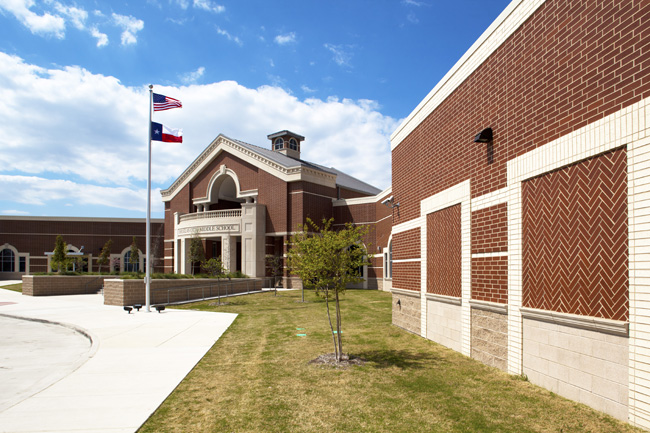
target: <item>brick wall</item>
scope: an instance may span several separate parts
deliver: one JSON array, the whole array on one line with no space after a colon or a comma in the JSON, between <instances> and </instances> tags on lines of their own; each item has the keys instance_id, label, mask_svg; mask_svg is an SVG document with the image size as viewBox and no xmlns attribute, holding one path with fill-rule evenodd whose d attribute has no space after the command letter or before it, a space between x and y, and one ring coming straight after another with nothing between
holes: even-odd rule
<instances>
[{"instance_id":1,"label":"brick wall","mask_svg":"<svg viewBox=\"0 0 650 433\"><path fill-rule=\"evenodd\" d=\"M47 272L47 260L45 254L54 250L57 235L62 235L65 242L77 248L84 247L83 253L93 256L92 270L97 271L96 261L99 256L104 245L110 238L113 242L111 252L115 254L130 246L134 235L141 251L146 251L146 227L145 220L86 218L74 218L6 217L0 217L0 246L8 243L17 249L19 253L29 253L30 273L41 272ZM163 258L163 223L159 220L151 222L151 231L152 247L155 257ZM156 263L162 270L162 261Z\"/></svg>"},{"instance_id":2,"label":"brick wall","mask_svg":"<svg viewBox=\"0 0 650 433\"><path fill-rule=\"evenodd\" d=\"M189 301L241 293L246 293L250 291L260 290L264 285L264 281L259 279L240 279L231 281L210 279L200 279L184 280L152 280L150 287L150 304L163 304ZM130 280L112 279L105 282L104 289L104 305L128 306L145 303L145 284L143 280Z\"/></svg>"},{"instance_id":3,"label":"brick wall","mask_svg":"<svg viewBox=\"0 0 650 433\"><path fill-rule=\"evenodd\" d=\"M507 219L507 203L503 203L489 207L473 212L471 216L471 235L472 241L471 250L473 254L501 252L507 251L507 236L508 232Z\"/></svg>"},{"instance_id":4,"label":"brick wall","mask_svg":"<svg viewBox=\"0 0 650 433\"><path fill-rule=\"evenodd\" d=\"M420 249L420 229L414 229L404 232L398 233L393 236L393 260L398 260L418 258L421 256Z\"/></svg>"},{"instance_id":5,"label":"brick wall","mask_svg":"<svg viewBox=\"0 0 650 433\"><path fill-rule=\"evenodd\" d=\"M507 304L508 296L508 287L507 283L508 271L508 256L499 256L497 257L482 257L472 258L472 299L498 303Z\"/></svg>"},{"instance_id":6,"label":"brick wall","mask_svg":"<svg viewBox=\"0 0 650 433\"><path fill-rule=\"evenodd\" d=\"M650 4L642 2L548 0L488 58L393 150L393 192L400 203L400 211L395 223L408 221L419 216L419 202L424 197L428 197L470 178L472 198L506 187L506 162L511 159L650 96L650 31L644 24L650 11ZM494 129L494 142L492 147L472 142L474 135L488 125ZM413 182L413 173L418 173L418 182Z\"/></svg>"},{"instance_id":7,"label":"brick wall","mask_svg":"<svg viewBox=\"0 0 650 433\"><path fill-rule=\"evenodd\" d=\"M96 293L101 290L105 280L111 279L115 279L115 276L98 276L94 275L86 276L65 276L51 275L36 276L31 275L22 277L23 284L22 289L22 294L28 296L55 296L66 295L89 294Z\"/></svg>"}]
</instances>

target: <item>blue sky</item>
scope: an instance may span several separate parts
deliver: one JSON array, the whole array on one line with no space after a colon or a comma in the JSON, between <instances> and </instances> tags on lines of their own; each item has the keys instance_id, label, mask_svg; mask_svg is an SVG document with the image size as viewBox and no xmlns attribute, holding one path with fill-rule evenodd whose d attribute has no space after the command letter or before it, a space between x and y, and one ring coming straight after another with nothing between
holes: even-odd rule
<instances>
[{"instance_id":1,"label":"blue sky","mask_svg":"<svg viewBox=\"0 0 650 433\"><path fill-rule=\"evenodd\" d=\"M510 2L505 0L476 1L464 0L286 1L140 0L132 3L76 0L0 0L0 151L0 215L143 217L146 211L146 151L148 84L154 84L155 91L182 100L184 108L155 114L154 120L183 130L184 144L153 144L153 217L163 216L159 190L165 188L220 134L268 147L266 135L286 128L305 136L302 158L340 169L382 189L390 185L390 135Z\"/></svg>"}]
</instances>

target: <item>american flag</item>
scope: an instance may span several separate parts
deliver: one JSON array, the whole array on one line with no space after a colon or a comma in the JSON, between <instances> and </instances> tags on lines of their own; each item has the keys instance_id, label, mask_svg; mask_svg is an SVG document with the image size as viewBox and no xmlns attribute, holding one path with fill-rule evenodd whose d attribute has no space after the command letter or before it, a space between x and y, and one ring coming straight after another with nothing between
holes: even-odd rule
<instances>
[{"instance_id":1,"label":"american flag","mask_svg":"<svg viewBox=\"0 0 650 433\"><path fill-rule=\"evenodd\" d=\"M154 111L163 111L175 108L182 108L182 104L179 100L172 98L159 94L153 93L153 105Z\"/></svg>"}]
</instances>

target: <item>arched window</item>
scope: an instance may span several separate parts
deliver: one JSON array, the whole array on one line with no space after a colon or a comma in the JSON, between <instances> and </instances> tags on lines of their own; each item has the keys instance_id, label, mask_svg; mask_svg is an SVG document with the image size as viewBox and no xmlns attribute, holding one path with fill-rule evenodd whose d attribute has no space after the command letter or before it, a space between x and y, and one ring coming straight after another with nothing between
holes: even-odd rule
<instances>
[{"instance_id":1,"label":"arched window","mask_svg":"<svg viewBox=\"0 0 650 433\"><path fill-rule=\"evenodd\" d=\"M293 150L298 150L298 144L296 139L292 138L291 138L289 142L289 148Z\"/></svg>"},{"instance_id":2,"label":"arched window","mask_svg":"<svg viewBox=\"0 0 650 433\"><path fill-rule=\"evenodd\" d=\"M365 266L360 266L357 268L352 268L351 271L356 275L362 278L365 278L364 271ZM359 246L355 245L353 245L348 248L351 250L355 250L359 249Z\"/></svg>"},{"instance_id":3,"label":"arched window","mask_svg":"<svg viewBox=\"0 0 650 433\"><path fill-rule=\"evenodd\" d=\"M282 149L284 144L284 140L281 138L277 138L274 142L274 150L278 150Z\"/></svg>"},{"instance_id":4,"label":"arched window","mask_svg":"<svg viewBox=\"0 0 650 433\"><path fill-rule=\"evenodd\" d=\"M0 251L0 272L15 272L15 257L14 252L10 249L6 248Z\"/></svg>"},{"instance_id":5,"label":"arched window","mask_svg":"<svg viewBox=\"0 0 650 433\"><path fill-rule=\"evenodd\" d=\"M130 249L129 252L128 250L124 255L124 271L127 272L139 272L139 263L130 263L131 253Z\"/></svg>"}]
</instances>

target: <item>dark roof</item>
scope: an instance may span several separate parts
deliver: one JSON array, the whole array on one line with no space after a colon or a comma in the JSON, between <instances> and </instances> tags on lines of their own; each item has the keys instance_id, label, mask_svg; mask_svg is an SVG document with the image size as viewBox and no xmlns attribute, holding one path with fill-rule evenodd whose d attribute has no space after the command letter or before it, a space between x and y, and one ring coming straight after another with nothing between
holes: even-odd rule
<instances>
[{"instance_id":1,"label":"dark roof","mask_svg":"<svg viewBox=\"0 0 650 433\"><path fill-rule=\"evenodd\" d=\"M290 157L281 153L244 142L243 141L226 137L230 140L237 143L250 150L262 156L287 168L302 166L322 171L328 173L336 175L336 182L337 186L371 195L375 195L381 192L381 190L373 186L336 169L331 167L330 168L307 161Z\"/></svg>"},{"instance_id":2,"label":"dark roof","mask_svg":"<svg viewBox=\"0 0 650 433\"><path fill-rule=\"evenodd\" d=\"M271 139L288 135L299 140L300 141L304 141L305 137L287 130L283 130L272 134L267 135L267 138L273 140Z\"/></svg>"}]
</instances>

